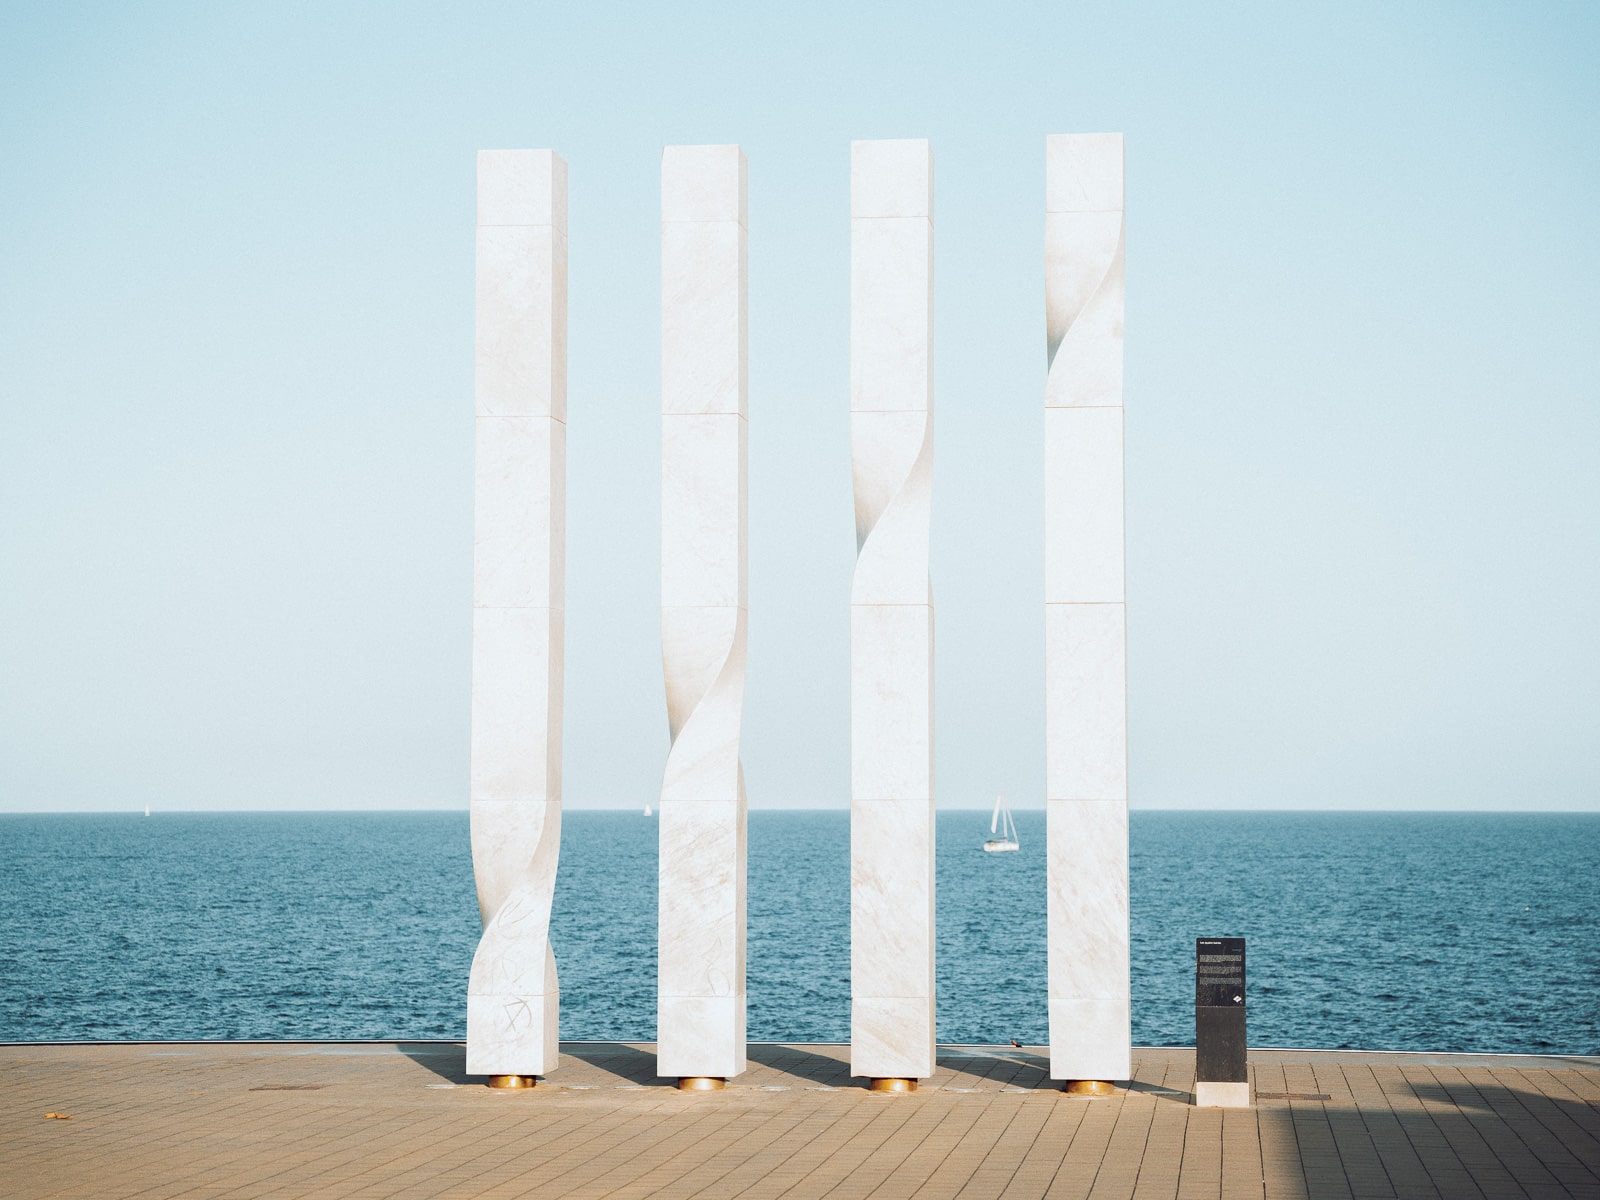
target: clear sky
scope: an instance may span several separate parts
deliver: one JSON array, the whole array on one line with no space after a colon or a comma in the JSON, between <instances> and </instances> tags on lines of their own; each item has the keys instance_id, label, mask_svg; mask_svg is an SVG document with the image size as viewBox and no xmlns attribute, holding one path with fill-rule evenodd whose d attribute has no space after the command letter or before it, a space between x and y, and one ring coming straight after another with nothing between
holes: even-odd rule
<instances>
[{"instance_id":1,"label":"clear sky","mask_svg":"<svg viewBox=\"0 0 1600 1200\"><path fill-rule=\"evenodd\" d=\"M569 160L571 309L566 800L578 807L638 806L656 798L667 741L658 647L658 179L663 144L738 141L750 158L750 659L743 755L753 807L847 804L847 602L854 547L848 454L848 141L928 136L936 152L936 434L937 786L942 806L1042 805L1042 229L1044 136L1050 132L1125 131L1128 167L1127 457L1132 797L1142 807L1600 808L1600 6L1585 3L1021 4L245 4L13 3L0 26L0 810L465 806L470 654L473 153L480 147L554 147Z\"/></svg>"}]
</instances>

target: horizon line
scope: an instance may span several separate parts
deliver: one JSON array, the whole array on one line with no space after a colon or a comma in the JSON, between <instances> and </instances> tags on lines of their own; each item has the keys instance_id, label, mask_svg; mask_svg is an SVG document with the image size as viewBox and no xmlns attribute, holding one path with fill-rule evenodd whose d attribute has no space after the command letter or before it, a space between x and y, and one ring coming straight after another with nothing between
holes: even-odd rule
<instances>
[{"instance_id":1,"label":"horizon line","mask_svg":"<svg viewBox=\"0 0 1600 1200\"><path fill-rule=\"evenodd\" d=\"M1555 815L1600 815L1600 808L1478 808L1440 807L1418 808L1325 807L1314 808L1221 806L1201 807L1149 805L1130 805L1129 812L1415 815L1444 814ZM151 805L149 815L239 815L449 813L470 814L470 807L299 807L277 808L205 808L191 807L157 808ZM90 809L34 809L0 810L0 817L27 816L145 815L142 804L124 808ZM805 807L763 806L749 808L747 812L819 813L832 812L849 814L850 806ZM565 811L644 814L638 805L604 807L563 805ZM977 807L936 806L935 812L990 813L993 805ZM1046 806L1012 806L1012 811L1047 812Z\"/></svg>"}]
</instances>

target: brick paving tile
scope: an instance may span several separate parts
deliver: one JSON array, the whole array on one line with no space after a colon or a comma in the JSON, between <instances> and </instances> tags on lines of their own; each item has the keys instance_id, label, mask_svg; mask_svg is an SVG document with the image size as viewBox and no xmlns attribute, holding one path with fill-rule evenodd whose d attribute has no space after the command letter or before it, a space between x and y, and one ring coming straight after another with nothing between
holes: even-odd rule
<instances>
[{"instance_id":1,"label":"brick paving tile","mask_svg":"<svg viewBox=\"0 0 1600 1200\"><path fill-rule=\"evenodd\" d=\"M1223 1114L1220 1109L1195 1109L1189 1114L1180 1166L1178 1193L1179 1200L1214 1200L1222 1195L1222 1144Z\"/></svg>"},{"instance_id":2,"label":"brick paving tile","mask_svg":"<svg viewBox=\"0 0 1600 1200\"><path fill-rule=\"evenodd\" d=\"M1114 1122L1088 1194L1090 1200L1115 1200L1131 1196L1136 1186L1138 1171L1148 1139L1153 1104L1143 1096L1133 1092L1116 1105Z\"/></svg>"},{"instance_id":3,"label":"brick paving tile","mask_svg":"<svg viewBox=\"0 0 1600 1200\"><path fill-rule=\"evenodd\" d=\"M1536 1170L1549 1175L1550 1185L1535 1175L1519 1175L1519 1181L1534 1194L1558 1196L1600 1185L1600 1155L1594 1154L1594 1141L1575 1126L1570 1129L1578 1145L1570 1148L1551 1126L1562 1123L1557 1112L1540 1093L1524 1090L1525 1082L1514 1073L1489 1069L1468 1074L1485 1108L1507 1127L1520 1143L1522 1157L1533 1160Z\"/></svg>"},{"instance_id":4,"label":"brick paving tile","mask_svg":"<svg viewBox=\"0 0 1600 1200\"><path fill-rule=\"evenodd\" d=\"M1223 1194L1229 1197L1252 1198L1263 1197L1265 1193L1265 1178L1258 1115L1249 1109L1236 1109L1223 1112L1222 1150L1223 1154Z\"/></svg>"},{"instance_id":5,"label":"brick paving tile","mask_svg":"<svg viewBox=\"0 0 1600 1200\"><path fill-rule=\"evenodd\" d=\"M1403 1113L1396 1108L1396 1085L1404 1086L1395 1070L1371 1066L1346 1066L1346 1079L1350 1082L1353 1101L1361 1115L1395 1195L1419 1200L1440 1195L1418 1148ZM1405 1099L1411 1099L1409 1090L1402 1092Z\"/></svg>"},{"instance_id":6,"label":"brick paving tile","mask_svg":"<svg viewBox=\"0 0 1600 1200\"><path fill-rule=\"evenodd\" d=\"M1524 1197L1528 1195L1486 1137L1484 1123L1472 1120L1470 1108L1463 1107L1463 1102L1476 1103L1475 1093L1460 1079L1459 1072L1450 1067L1428 1067L1417 1073L1412 1080L1413 1090L1423 1102L1424 1110L1431 1115L1462 1167L1487 1197Z\"/></svg>"},{"instance_id":7,"label":"brick paving tile","mask_svg":"<svg viewBox=\"0 0 1600 1200\"><path fill-rule=\"evenodd\" d=\"M1088 1105L1053 1103L1049 1105L1037 1105L1044 1115L1031 1145L1019 1157L1014 1174L1000 1195L1003 1200L1038 1200L1046 1194L1067 1153L1076 1130Z\"/></svg>"},{"instance_id":8,"label":"brick paving tile","mask_svg":"<svg viewBox=\"0 0 1600 1200\"><path fill-rule=\"evenodd\" d=\"M1600 1184L1600 1129L1591 1130L1575 1115L1581 1111L1586 1117L1590 1111L1588 1106L1574 1101L1569 1091L1533 1073L1501 1068L1492 1072L1497 1084L1526 1111L1529 1119L1537 1123L1538 1129L1528 1131L1530 1140L1541 1159L1569 1188L1592 1189Z\"/></svg>"},{"instance_id":9,"label":"brick paving tile","mask_svg":"<svg viewBox=\"0 0 1600 1200\"><path fill-rule=\"evenodd\" d=\"M1139 1163L1132 1193L1136 1200L1176 1200L1189 1109L1186 1104L1151 1101L1151 1121Z\"/></svg>"},{"instance_id":10,"label":"brick paving tile","mask_svg":"<svg viewBox=\"0 0 1600 1200\"><path fill-rule=\"evenodd\" d=\"M1515 1180L1532 1197L1561 1197L1569 1194L1548 1165L1548 1156L1537 1151L1537 1123L1530 1120L1525 1110L1506 1094L1489 1071L1467 1069L1457 1073L1466 1090L1458 1097L1469 1119Z\"/></svg>"},{"instance_id":11,"label":"brick paving tile","mask_svg":"<svg viewBox=\"0 0 1600 1200\"><path fill-rule=\"evenodd\" d=\"M750 1070L721 1093L683 1095L656 1077L649 1045L580 1043L565 1045L561 1071L529 1092L494 1092L465 1077L458 1044L341 1044L0 1046L0 1192L6 1199L201 1200L328 1197L368 1200L474 1197L594 1200L767 1200L1041 1200L1046 1197L1079 1200L1375 1200L1600 1197L1600 1059L1252 1051L1254 1109L1194 1109L1192 1050L1137 1050L1133 1082L1113 1097L1085 1098L1059 1092L1042 1048L943 1048L935 1076L911 1096L874 1095L848 1076L848 1051L840 1046L752 1046ZM71 1113L71 1121L45 1120L48 1111Z\"/></svg>"}]
</instances>

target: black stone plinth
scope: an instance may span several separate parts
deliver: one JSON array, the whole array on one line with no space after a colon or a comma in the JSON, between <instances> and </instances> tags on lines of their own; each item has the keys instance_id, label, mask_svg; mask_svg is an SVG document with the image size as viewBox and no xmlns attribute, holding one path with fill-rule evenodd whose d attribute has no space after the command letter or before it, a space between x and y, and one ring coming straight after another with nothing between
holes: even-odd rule
<instances>
[{"instance_id":1,"label":"black stone plinth","mask_svg":"<svg viewBox=\"0 0 1600 1200\"><path fill-rule=\"evenodd\" d=\"M1246 1084L1248 1080L1246 1043L1245 942L1243 938L1203 938L1196 941L1196 1083Z\"/></svg>"}]
</instances>

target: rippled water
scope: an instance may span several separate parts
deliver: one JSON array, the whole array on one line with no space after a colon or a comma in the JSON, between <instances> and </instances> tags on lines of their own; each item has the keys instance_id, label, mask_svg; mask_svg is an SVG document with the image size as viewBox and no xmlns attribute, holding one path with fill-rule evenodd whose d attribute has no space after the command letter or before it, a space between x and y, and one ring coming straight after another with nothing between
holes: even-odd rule
<instances>
[{"instance_id":1,"label":"rippled water","mask_svg":"<svg viewBox=\"0 0 1600 1200\"><path fill-rule=\"evenodd\" d=\"M0 1040L228 1038L458 1038L464 1035L464 983L478 931L464 813L0 816ZM1600 816L1134 812L1132 822L1134 1040L1140 1044L1193 1044L1193 938L1225 935L1249 938L1250 1043L1258 1045L1600 1054ZM939 1039L944 1042L1044 1041L1044 814L1017 814L1023 850L1007 856L981 853L988 814L947 811L939 816ZM753 812L749 840L749 1035L754 1041L848 1039L848 821L845 812ZM654 1021L655 822L636 813L566 813L553 931L563 990L563 1038L652 1038Z\"/></svg>"}]
</instances>

